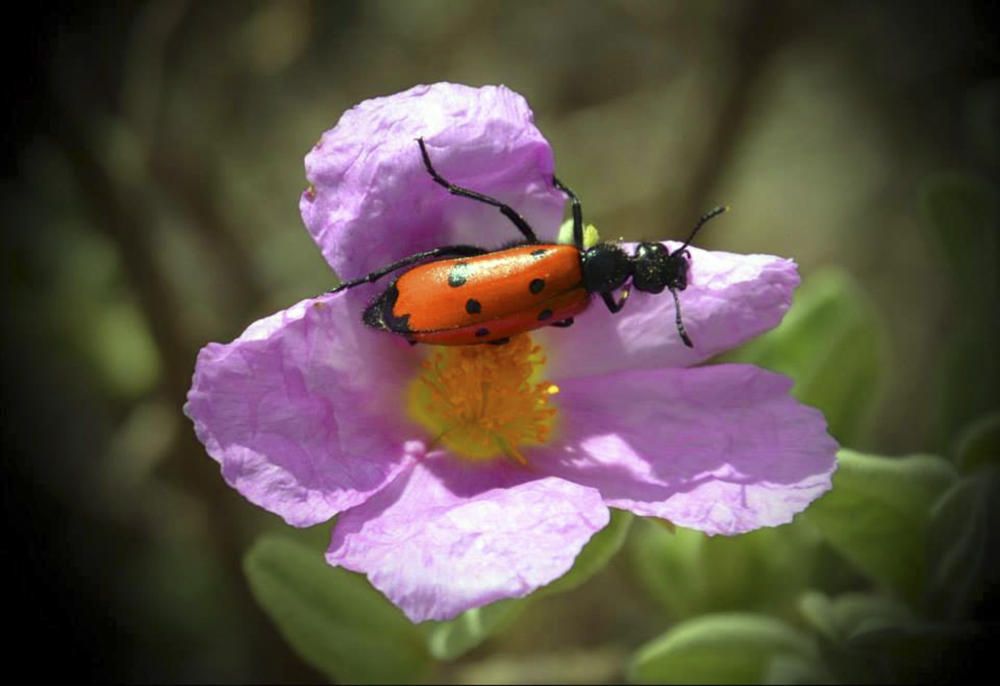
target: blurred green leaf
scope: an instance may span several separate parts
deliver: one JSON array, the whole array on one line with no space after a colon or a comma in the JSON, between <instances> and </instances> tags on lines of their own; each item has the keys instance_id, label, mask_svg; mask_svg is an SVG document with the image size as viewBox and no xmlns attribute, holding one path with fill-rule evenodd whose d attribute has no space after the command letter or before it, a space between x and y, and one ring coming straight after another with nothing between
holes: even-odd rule
<instances>
[{"instance_id":1,"label":"blurred green leaf","mask_svg":"<svg viewBox=\"0 0 1000 686\"><path fill-rule=\"evenodd\" d=\"M555 593L560 593L577 588L605 567L608 563L621 548L631 527L634 517L630 512L612 509L610 521L606 527L592 537L581 551L569 572L538 591L535 595L539 597Z\"/></svg>"},{"instance_id":2,"label":"blurred green leaf","mask_svg":"<svg viewBox=\"0 0 1000 686\"><path fill-rule=\"evenodd\" d=\"M868 593L848 593L832 599L822 594L812 592L804 595L800 604L801 615L821 635L820 650L824 661L835 680L844 683L913 683L946 681L956 665L952 660L975 646L983 634L973 624L928 621L917 616L903 603L884 594Z\"/></svg>"},{"instance_id":3,"label":"blurred green leaf","mask_svg":"<svg viewBox=\"0 0 1000 686\"><path fill-rule=\"evenodd\" d=\"M806 511L805 518L816 526L834 548L875 580L899 591L910 601L918 600L924 578L926 537L930 510L934 502L956 479L954 467L946 460L934 456L922 455L900 458L890 458L867 455L842 449L838 454L838 467L833 479L833 488Z\"/></svg>"},{"instance_id":4,"label":"blurred green leaf","mask_svg":"<svg viewBox=\"0 0 1000 686\"><path fill-rule=\"evenodd\" d=\"M989 465L957 483L941 497L932 510L928 548L929 571L928 586L928 600L931 611L935 616L946 619L965 619L974 617L980 604L986 606L990 595L995 595L1000 587L1000 488L1000 466Z\"/></svg>"},{"instance_id":5,"label":"blurred green leaf","mask_svg":"<svg viewBox=\"0 0 1000 686\"><path fill-rule=\"evenodd\" d=\"M995 78L986 80L974 86L966 104L966 126L972 147L990 163L996 165L1000 160L1000 127L996 126L1000 118L1000 79Z\"/></svg>"},{"instance_id":6,"label":"blurred green leaf","mask_svg":"<svg viewBox=\"0 0 1000 686\"><path fill-rule=\"evenodd\" d=\"M809 658L805 658L795 655L778 654L771 659L762 680L766 684L828 684L833 682L833 678L820 660Z\"/></svg>"},{"instance_id":7,"label":"blurred green leaf","mask_svg":"<svg viewBox=\"0 0 1000 686\"><path fill-rule=\"evenodd\" d=\"M848 593L832 598L815 591L810 591L802 595L799 604L799 609L802 616L819 634L830 641L840 643L848 640L857 635L877 628L903 625L914 620L913 612L904 604L888 595L875 593Z\"/></svg>"},{"instance_id":8,"label":"blurred green leaf","mask_svg":"<svg viewBox=\"0 0 1000 686\"><path fill-rule=\"evenodd\" d=\"M955 463L964 472L971 472L987 466L1000 464L1000 412L995 412L981 418L967 427L958 438L954 452Z\"/></svg>"},{"instance_id":9,"label":"blurred green leaf","mask_svg":"<svg viewBox=\"0 0 1000 686\"><path fill-rule=\"evenodd\" d=\"M454 660L480 644L492 635L506 627L520 615L527 606L528 598L505 600L464 612L454 620L428 623L427 643L432 656L439 660Z\"/></svg>"},{"instance_id":10,"label":"blurred green leaf","mask_svg":"<svg viewBox=\"0 0 1000 686\"><path fill-rule=\"evenodd\" d=\"M816 647L812 640L782 621L766 616L747 613L728 613L701 616L681 623L639 649L630 666L629 681L644 683L761 683L772 670L776 658L796 658L799 666L812 666L815 673L821 673Z\"/></svg>"},{"instance_id":11,"label":"blurred green leaf","mask_svg":"<svg viewBox=\"0 0 1000 686\"><path fill-rule=\"evenodd\" d=\"M264 536L257 541L244 558L244 569L254 596L298 654L309 663L335 680L347 682L413 682L421 679L430 663L419 629L412 624L362 577L342 569L328 566L321 552L282 537Z\"/></svg>"},{"instance_id":12,"label":"blurred green leaf","mask_svg":"<svg viewBox=\"0 0 1000 686\"><path fill-rule=\"evenodd\" d=\"M158 380L162 371L159 354L143 314L130 302L124 301L102 307L89 321L89 326L86 332L89 351L95 364L112 390L126 396L136 396L151 389Z\"/></svg>"},{"instance_id":13,"label":"blurred green leaf","mask_svg":"<svg viewBox=\"0 0 1000 686\"><path fill-rule=\"evenodd\" d=\"M874 626L857 632L846 643L847 654L841 663L850 669L862 664L867 665L868 673L862 676L854 669L843 676L842 681L866 681L872 683L946 683L963 680L960 676L975 673L975 667L970 667L971 659L982 654L987 645L982 627L969 623L915 621L893 626Z\"/></svg>"},{"instance_id":14,"label":"blurred green leaf","mask_svg":"<svg viewBox=\"0 0 1000 686\"><path fill-rule=\"evenodd\" d=\"M874 403L877 399L884 368L885 333L884 325L867 296L847 272L830 269L810 276L796 293L793 305L784 320L776 329L744 346L732 359L759 365L788 375L796 381L793 393L798 399L821 410L827 419L832 434L843 444L857 443L864 431Z\"/></svg>"},{"instance_id":15,"label":"blurred green leaf","mask_svg":"<svg viewBox=\"0 0 1000 686\"><path fill-rule=\"evenodd\" d=\"M612 509L610 523L589 541L578 556L571 570L563 576L526 598L505 600L468 611L451 621L429 623L428 643L431 654L439 660L452 660L467 652L511 623L527 606L532 599L571 590L579 586L602 569L618 551L624 542L633 519L631 513Z\"/></svg>"},{"instance_id":16,"label":"blurred green leaf","mask_svg":"<svg viewBox=\"0 0 1000 686\"><path fill-rule=\"evenodd\" d=\"M499 651L479 660L463 662L448 673L452 684L612 684L621 682L621 668L628 654L618 645L577 647L562 650L525 653Z\"/></svg>"},{"instance_id":17,"label":"blurred green leaf","mask_svg":"<svg viewBox=\"0 0 1000 686\"><path fill-rule=\"evenodd\" d=\"M739 536L709 536L697 531L680 528L671 533L651 520L640 522L630 543L630 554L635 570L649 592L663 604L672 618L685 618L709 612L735 610L779 612L791 607L808 583L820 539L811 526L798 522L780 527L763 529Z\"/></svg>"},{"instance_id":18,"label":"blurred green leaf","mask_svg":"<svg viewBox=\"0 0 1000 686\"><path fill-rule=\"evenodd\" d=\"M981 280L979 270L993 267L990 263L991 251L984 249L986 241L996 240L991 236L998 218L998 204L995 190L989 182L975 175L958 172L945 172L932 175L923 181L920 196L920 209L926 223L933 231L941 250L951 263L955 277L970 290L978 290Z\"/></svg>"},{"instance_id":19,"label":"blurred green leaf","mask_svg":"<svg viewBox=\"0 0 1000 686\"><path fill-rule=\"evenodd\" d=\"M942 267L947 267L948 302L958 304L947 311L943 333L948 342L937 368L937 382L942 390L933 395L940 402L939 439L943 444L975 417L1000 407L1000 386L983 380L996 379L1000 373L1000 358L995 351L995 342L1000 334L1000 319L995 316L996 304L1000 294L1000 282L994 277L1000 254L1000 204L995 184L976 175L958 172L931 174L922 184L920 202L925 225L929 227L942 259Z\"/></svg>"}]
</instances>

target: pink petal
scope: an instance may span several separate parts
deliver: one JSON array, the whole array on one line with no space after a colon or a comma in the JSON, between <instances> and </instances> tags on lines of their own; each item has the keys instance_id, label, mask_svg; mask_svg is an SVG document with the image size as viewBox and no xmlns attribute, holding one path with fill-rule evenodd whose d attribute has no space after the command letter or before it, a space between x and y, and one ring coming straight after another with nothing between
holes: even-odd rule
<instances>
[{"instance_id":1,"label":"pink petal","mask_svg":"<svg viewBox=\"0 0 1000 686\"><path fill-rule=\"evenodd\" d=\"M306 226L331 266L345 279L360 276L410 254L444 245L469 244L492 248L521 237L516 228L493 207L454 195L434 183L423 166L416 138L425 138L436 171L453 183L501 199L525 217L540 236L555 237L566 200L552 185L553 159L551 148L533 123L533 115L524 98L502 86L473 87L440 83L366 101L345 113L334 128L326 132L306 158L306 175L313 188L303 193L299 208Z\"/></svg>"},{"instance_id":2,"label":"pink petal","mask_svg":"<svg viewBox=\"0 0 1000 686\"><path fill-rule=\"evenodd\" d=\"M449 619L466 610L506 598L523 596L567 572L584 544L609 521L609 514L597 491L555 478L541 478L505 462L478 464L463 463L440 452L435 458L426 460L365 503L339 517L327 558L329 563L367 574L372 584L400 607L413 622Z\"/></svg>"},{"instance_id":3,"label":"pink petal","mask_svg":"<svg viewBox=\"0 0 1000 686\"><path fill-rule=\"evenodd\" d=\"M213 458L220 462L225 480L251 501L285 518L290 524L306 527L362 502L392 479L407 464L407 453L422 449L416 444L407 445L400 414L400 378L408 378L417 359L398 338L377 333L361 325L358 302L339 294L304 301L251 325L238 339L228 344L211 343L200 351L185 412L194 422L197 435Z\"/></svg>"},{"instance_id":4,"label":"pink petal","mask_svg":"<svg viewBox=\"0 0 1000 686\"><path fill-rule=\"evenodd\" d=\"M619 370L690 366L738 345L776 326L790 305L793 292L799 282L796 265L790 260L768 255L744 255L691 248L690 286L679 294L684 324L695 346L690 350L681 341L676 330L674 302L669 292L653 295L633 291L624 309L613 316L597 297L588 310L577 318L574 327L564 330L545 329L539 339L550 351L550 376L557 379L598 374ZM671 250L679 249L680 243L666 243ZM624 248L632 255L634 244L625 244Z\"/></svg>"},{"instance_id":5,"label":"pink petal","mask_svg":"<svg viewBox=\"0 0 1000 686\"><path fill-rule=\"evenodd\" d=\"M828 435L822 414L790 397L790 379L749 365L719 365L690 369L638 370L560 382L560 432L549 447L534 450L526 457L539 471L599 489L606 504L713 534L735 534L788 522L830 487L837 445Z\"/></svg>"}]
</instances>

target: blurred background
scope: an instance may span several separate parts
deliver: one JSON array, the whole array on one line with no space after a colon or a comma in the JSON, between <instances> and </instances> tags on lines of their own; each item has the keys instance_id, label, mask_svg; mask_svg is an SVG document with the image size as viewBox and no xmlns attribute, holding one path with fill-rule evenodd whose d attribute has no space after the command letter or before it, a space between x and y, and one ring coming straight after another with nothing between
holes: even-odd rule
<instances>
[{"instance_id":1,"label":"blurred background","mask_svg":"<svg viewBox=\"0 0 1000 686\"><path fill-rule=\"evenodd\" d=\"M733 355L793 374L801 398L822 408L842 445L886 457L928 452L951 459L971 425L999 409L997 184L1000 161L1000 41L986 17L987 2L512 2L424 0L355 2L158 0L112 3L39 3L21 8L34 18L6 22L8 105L4 108L2 405L7 588L16 602L7 654L17 668L35 650L50 651L54 660L29 662L34 674L131 681L322 681L348 677L304 659L254 600L242 559L258 536L286 528L227 488L181 413L197 350L208 341L231 341L252 321L336 284L297 215L304 155L345 110L364 99L435 81L506 85L525 95L555 150L558 173L582 197L587 216L607 238L678 238L712 205L729 203L734 209L698 237L703 248L793 256L806 280L787 327ZM499 631L450 661L433 661L427 672L447 681L623 680L635 650L681 621L715 612L755 612L807 633L810 601L847 592L903 597L804 524L722 542L636 522L623 535L622 554L572 591L539 599ZM993 607L976 601L958 619L991 621ZM876 672L839 672L827 661L829 680L869 680ZM882 679L917 678L902 668ZM301 539L323 542L330 527Z\"/></svg>"}]
</instances>

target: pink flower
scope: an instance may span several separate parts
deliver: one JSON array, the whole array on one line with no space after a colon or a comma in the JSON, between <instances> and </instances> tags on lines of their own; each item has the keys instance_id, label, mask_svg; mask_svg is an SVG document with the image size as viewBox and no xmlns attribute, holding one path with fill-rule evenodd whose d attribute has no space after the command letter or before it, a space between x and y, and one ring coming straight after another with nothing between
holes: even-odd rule
<instances>
[{"instance_id":1,"label":"pink flower","mask_svg":"<svg viewBox=\"0 0 1000 686\"><path fill-rule=\"evenodd\" d=\"M836 447L819 412L792 399L788 378L748 365L694 366L777 325L799 280L792 261L765 255L738 255L691 248L691 284L681 295L685 323L696 347L686 348L676 333L672 298L635 292L622 312L612 316L598 300L570 329L543 328L503 346L412 347L398 336L368 328L360 320L366 303L390 282L311 298L255 323L231 344L209 344L200 352L185 412L228 483L250 500L299 527L339 517L327 561L364 574L414 621L446 618L503 598L523 596L567 572L584 543L607 523L611 506L714 534L735 534L787 522L830 487ZM553 155L523 98L506 88L438 84L360 103L324 134L305 160L309 186L299 202L305 224L330 264L343 279L355 278L401 257L440 245L467 244L496 247L520 236L494 208L449 194L428 178L415 139L423 136L439 173L452 182L499 198L518 210L545 240L554 240L566 200L552 185Z\"/></svg>"}]
</instances>

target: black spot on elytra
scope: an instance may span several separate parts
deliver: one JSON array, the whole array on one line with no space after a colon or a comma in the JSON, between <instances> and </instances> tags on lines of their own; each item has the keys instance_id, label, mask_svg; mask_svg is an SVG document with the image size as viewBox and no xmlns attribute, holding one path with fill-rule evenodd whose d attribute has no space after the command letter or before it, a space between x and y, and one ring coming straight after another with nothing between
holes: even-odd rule
<instances>
[{"instance_id":1,"label":"black spot on elytra","mask_svg":"<svg viewBox=\"0 0 1000 686\"><path fill-rule=\"evenodd\" d=\"M467 262L459 262L453 266L448 276L448 284L452 287L458 287L462 286L466 283L471 270Z\"/></svg>"},{"instance_id":2,"label":"black spot on elytra","mask_svg":"<svg viewBox=\"0 0 1000 686\"><path fill-rule=\"evenodd\" d=\"M393 311L400 295L397 286L393 283L367 307L363 314L363 320L365 324L373 328L401 333L405 333L410 331L409 323L410 313L397 314Z\"/></svg>"},{"instance_id":3,"label":"black spot on elytra","mask_svg":"<svg viewBox=\"0 0 1000 686\"><path fill-rule=\"evenodd\" d=\"M553 311L550 309L543 309L538 315L537 319L540 321L545 321L549 319L553 316Z\"/></svg>"},{"instance_id":4,"label":"black spot on elytra","mask_svg":"<svg viewBox=\"0 0 1000 686\"><path fill-rule=\"evenodd\" d=\"M477 330L476 329L475 336L478 337L483 337L487 336L491 332L486 328L481 328Z\"/></svg>"},{"instance_id":5,"label":"black spot on elytra","mask_svg":"<svg viewBox=\"0 0 1000 686\"><path fill-rule=\"evenodd\" d=\"M545 285L544 279L536 278L531 281L529 285L529 289L531 293L536 294L540 293L544 289Z\"/></svg>"},{"instance_id":6,"label":"black spot on elytra","mask_svg":"<svg viewBox=\"0 0 1000 686\"><path fill-rule=\"evenodd\" d=\"M547 250L545 249L536 249L530 253L531 256L536 257L540 257L546 254Z\"/></svg>"},{"instance_id":7,"label":"black spot on elytra","mask_svg":"<svg viewBox=\"0 0 1000 686\"><path fill-rule=\"evenodd\" d=\"M480 302L474 299L469 298L466 303L465 308L467 313L472 314L476 314L480 313L482 308Z\"/></svg>"}]
</instances>

